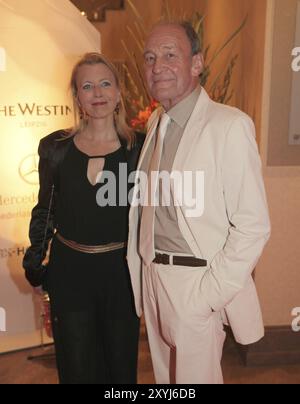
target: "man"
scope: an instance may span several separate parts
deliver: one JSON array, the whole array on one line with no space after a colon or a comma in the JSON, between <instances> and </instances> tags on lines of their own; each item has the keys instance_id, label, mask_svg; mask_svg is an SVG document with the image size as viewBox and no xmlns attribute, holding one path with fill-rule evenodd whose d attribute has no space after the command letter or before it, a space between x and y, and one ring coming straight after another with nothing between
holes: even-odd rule
<instances>
[{"instance_id":1,"label":"man","mask_svg":"<svg viewBox=\"0 0 300 404\"><path fill-rule=\"evenodd\" d=\"M138 169L148 174L149 184L152 171L184 173L204 173L203 188L204 209L193 215L190 205L177 195L176 186L171 187L171 206L159 206L155 208L146 204L141 208L131 207L128 260L135 297L137 314L142 315L142 294L146 322L156 381L160 384L168 383L221 384L223 380L220 362L225 337L223 322L229 321L236 339L239 343L248 344L258 341L264 334L261 312L255 287L251 276L270 233L270 227L264 187L261 172L261 165L255 140L255 129L250 117L237 109L214 103L199 85L199 77L203 68L203 60L197 35L188 23L176 24L162 24L154 27L147 41L144 54L146 78L151 95L162 104L164 111L157 110L150 119L148 135L142 153ZM155 179L148 190L151 196L161 188ZM143 294L139 288L142 274Z\"/></svg>"}]
</instances>

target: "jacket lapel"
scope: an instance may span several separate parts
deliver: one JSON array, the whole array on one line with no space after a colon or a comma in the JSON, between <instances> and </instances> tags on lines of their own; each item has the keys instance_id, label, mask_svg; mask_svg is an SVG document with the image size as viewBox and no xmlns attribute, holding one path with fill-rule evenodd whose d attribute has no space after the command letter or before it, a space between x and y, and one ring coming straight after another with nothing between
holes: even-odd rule
<instances>
[{"instance_id":1,"label":"jacket lapel","mask_svg":"<svg viewBox=\"0 0 300 404\"><path fill-rule=\"evenodd\" d=\"M152 140L155 135L157 128L157 127L159 121L159 117L161 113L161 108L158 108L153 114L151 118L150 117L148 132L144 145L142 149L138 165L137 166L134 184L137 184L137 180L139 171L140 171L145 158ZM132 224L132 221L135 221L134 217L133 217L135 212L138 213L138 209L131 207L129 215L130 222L128 223ZM136 194L134 194L133 201L132 203L135 205L135 198Z\"/></svg>"},{"instance_id":2,"label":"jacket lapel","mask_svg":"<svg viewBox=\"0 0 300 404\"><path fill-rule=\"evenodd\" d=\"M159 117L161 113L161 108L158 108L153 114L149 121L148 132L141 154L138 165L137 170L137 171L140 170L152 140L156 132L157 126L159 121Z\"/></svg>"},{"instance_id":3,"label":"jacket lapel","mask_svg":"<svg viewBox=\"0 0 300 404\"><path fill-rule=\"evenodd\" d=\"M210 99L206 91L202 88L200 96L184 132L176 154L173 166L173 171L185 172L186 161L190 161L191 159L195 159L194 152L197 148L193 145L198 142L207 119L207 111L210 101ZM179 228L182 234L189 246L191 250L196 257L204 257L200 247L196 241L192 233L188 224L188 220L183 209L180 205L178 200L176 209ZM172 192L176 199L176 193L173 188Z\"/></svg>"},{"instance_id":4,"label":"jacket lapel","mask_svg":"<svg viewBox=\"0 0 300 404\"><path fill-rule=\"evenodd\" d=\"M173 166L173 170L181 171L184 170L185 163L190 157L193 153L194 150L193 145L194 142L199 140L202 132L202 129L206 121L207 109L211 101L206 91L202 88L199 98L192 114L186 127L179 145L175 158Z\"/></svg>"}]
</instances>

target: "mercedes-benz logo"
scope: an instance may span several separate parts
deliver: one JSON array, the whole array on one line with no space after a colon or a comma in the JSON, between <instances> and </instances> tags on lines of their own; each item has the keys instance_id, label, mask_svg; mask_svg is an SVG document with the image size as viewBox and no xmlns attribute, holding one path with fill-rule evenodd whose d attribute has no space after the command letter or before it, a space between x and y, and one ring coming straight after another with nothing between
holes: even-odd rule
<instances>
[{"instance_id":1,"label":"mercedes-benz logo","mask_svg":"<svg viewBox=\"0 0 300 404\"><path fill-rule=\"evenodd\" d=\"M39 159L38 154L31 154L23 159L20 164L19 167L19 174L22 180L28 184L33 185L38 185L39 183L38 168L38 161Z\"/></svg>"}]
</instances>

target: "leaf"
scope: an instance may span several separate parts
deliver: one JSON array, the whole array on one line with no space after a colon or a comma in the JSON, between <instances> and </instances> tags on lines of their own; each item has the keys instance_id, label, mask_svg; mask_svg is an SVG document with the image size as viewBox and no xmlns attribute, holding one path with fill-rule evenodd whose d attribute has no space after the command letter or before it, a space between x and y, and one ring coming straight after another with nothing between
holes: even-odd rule
<instances>
[{"instance_id":1,"label":"leaf","mask_svg":"<svg viewBox=\"0 0 300 404\"><path fill-rule=\"evenodd\" d=\"M208 53L210 49L210 45L208 45L204 51L203 54L204 60L206 60L208 55Z\"/></svg>"},{"instance_id":2,"label":"leaf","mask_svg":"<svg viewBox=\"0 0 300 404\"><path fill-rule=\"evenodd\" d=\"M146 97L149 103L150 101L150 97L147 90L146 85L145 87L143 76L140 70L139 66L137 62L136 55L134 54L135 65L141 82L142 84L143 89Z\"/></svg>"},{"instance_id":3,"label":"leaf","mask_svg":"<svg viewBox=\"0 0 300 404\"><path fill-rule=\"evenodd\" d=\"M143 36L143 34L139 24L136 22L134 23L138 36L139 34L139 39L141 44L144 44L145 40Z\"/></svg>"},{"instance_id":4,"label":"leaf","mask_svg":"<svg viewBox=\"0 0 300 404\"><path fill-rule=\"evenodd\" d=\"M247 15L240 26L238 28L228 39L221 47L220 49L216 51L212 59L209 63L210 66L222 52L238 34L239 34L246 24L248 17L248 15Z\"/></svg>"},{"instance_id":5,"label":"leaf","mask_svg":"<svg viewBox=\"0 0 300 404\"><path fill-rule=\"evenodd\" d=\"M132 60L132 55L129 50L126 44L122 38L121 42L129 60L132 65L133 63L133 67L135 67L134 64Z\"/></svg>"},{"instance_id":6,"label":"leaf","mask_svg":"<svg viewBox=\"0 0 300 404\"><path fill-rule=\"evenodd\" d=\"M198 13L197 12L197 17L198 17L195 24L194 28L197 33L199 33L203 32L203 24L206 17L207 16L202 16Z\"/></svg>"},{"instance_id":7,"label":"leaf","mask_svg":"<svg viewBox=\"0 0 300 404\"><path fill-rule=\"evenodd\" d=\"M131 0L127 0L127 2L132 10L137 19L140 21L142 30L143 30L146 35L145 22L141 15Z\"/></svg>"},{"instance_id":8,"label":"leaf","mask_svg":"<svg viewBox=\"0 0 300 404\"><path fill-rule=\"evenodd\" d=\"M205 66L205 67L201 75L200 74L200 78L199 80L201 85L204 87L210 74L210 68L209 66Z\"/></svg>"},{"instance_id":9,"label":"leaf","mask_svg":"<svg viewBox=\"0 0 300 404\"><path fill-rule=\"evenodd\" d=\"M223 73L222 70L217 76L214 81L213 84L212 84L210 89L209 92L213 92L217 86L218 83Z\"/></svg>"},{"instance_id":10,"label":"leaf","mask_svg":"<svg viewBox=\"0 0 300 404\"><path fill-rule=\"evenodd\" d=\"M172 17L170 9L169 2L166 0L163 1L164 15L167 20L167 21L171 21L172 19Z\"/></svg>"},{"instance_id":11,"label":"leaf","mask_svg":"<svg viewBox=\"0 0 300 404\"><path fill-rule=\"evenodd\" d=\"M128 25L127 27L126 27L131 36L136 44L140 52L143 54L144 51L143 44L140 43L136 35L135 36L132 30Z\"/></svg>"}]
</instances>

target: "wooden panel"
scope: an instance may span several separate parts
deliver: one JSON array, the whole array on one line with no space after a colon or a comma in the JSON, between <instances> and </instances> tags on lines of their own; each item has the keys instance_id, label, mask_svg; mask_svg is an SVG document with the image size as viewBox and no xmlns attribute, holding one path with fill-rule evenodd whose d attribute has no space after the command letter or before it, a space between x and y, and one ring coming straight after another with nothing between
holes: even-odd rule
<instances>
[{"instance_id":1,"label":"wooden panel","mask_svg":"<svg viewBox=\"0 0 300 404\"><path fill-rule=\"evenodd\" d=\"M268 366L300 364L300 332L296 332L292 331L291 327L286 326L284 327L267 327L265 338L255 344L245 347L239 346L239 351L246 366Z\"/></svg>"},{"instance_id":2,"label":"wooden panel","mask_svg":"<svg viewBox=\"0 0 300 404\"><path fill-rule=\"evenodd\" d=\"M291 66L292 58L292 51L295 46L296 19L298 0L291 0L283 2L280 0L276 0L275 7L273 46L271 87L270 104L268 151L268 166L274 167L279 166L300 166L300 148L298 144L294 145L289 144L289 131L290 117L292 106L291 100L293 82L293 71Z\"/></svg>"}]
</instances>

